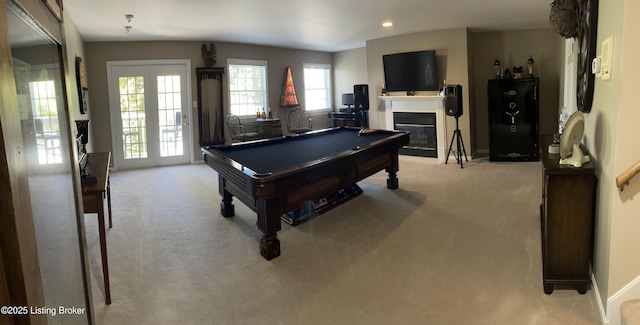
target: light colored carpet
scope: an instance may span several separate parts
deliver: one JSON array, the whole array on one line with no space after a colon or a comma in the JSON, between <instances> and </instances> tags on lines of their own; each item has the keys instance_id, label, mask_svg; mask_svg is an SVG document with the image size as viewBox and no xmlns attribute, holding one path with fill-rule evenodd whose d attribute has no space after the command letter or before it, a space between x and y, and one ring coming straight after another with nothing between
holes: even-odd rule
<instances>
[{"instance_id":1,"label":"light colored carpet","mask_svg":"<svg viewBox=\"0 0 640 325\"><path fill-rule=\"evenodd\" d=\"M625 301L621 305L621 320L620 325L640 325L640 299L633 299Z\"/></svg>"},{"instance_id":2,"label":"light colored carpet","mask_svg":"<svg viewBox=\"0 0 640 325\"><path fill-rule=\"evenodd\" d=\"M236 217L220 217L217 173L204 164L113 172L111 177L114 225L107 234L113 304L105 306L96 216L86 215L95 313L99 324L600 324L593 290L582 296L574 290L557 290L551 295L543 294L542 281L539 206L541 199L541 162L494 163L476 159L461 170L454 160L447 165L433 165L420 158L400 156L399 190L386 189L386 173L381 172L359 183L364 194L310 221L294 227L284 224L278 234L283 255L271 261L264 260L258 251L261 233L256 226L256 214L235 199Z\"/></svg>"}]
</instances>

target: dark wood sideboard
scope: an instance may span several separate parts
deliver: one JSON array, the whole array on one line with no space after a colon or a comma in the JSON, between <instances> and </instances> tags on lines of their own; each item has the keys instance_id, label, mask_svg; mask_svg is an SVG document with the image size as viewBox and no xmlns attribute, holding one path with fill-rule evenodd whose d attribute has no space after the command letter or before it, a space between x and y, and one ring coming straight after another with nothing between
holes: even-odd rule
<instances>
[{"instance_id":1,"label":"dark wood sideboard","mask_svg":"<svg viewBox=\"0 0 640 325\"><path fill-rule=\"evenodd\" d=\"M541 138L541 146L543 166L543 179L541 213L542 252L543 272L543 285L545 294L551 294L556 286L561 287L572 287L582 294L586 293L591 282L590 270L593 254L596 190L597 182L593 163L589 162L578 168L568 165L559 165L560 158L559 154L548 154L548 147L553 141L552 136L544 134Z\"/></svg>"}]
</instances>

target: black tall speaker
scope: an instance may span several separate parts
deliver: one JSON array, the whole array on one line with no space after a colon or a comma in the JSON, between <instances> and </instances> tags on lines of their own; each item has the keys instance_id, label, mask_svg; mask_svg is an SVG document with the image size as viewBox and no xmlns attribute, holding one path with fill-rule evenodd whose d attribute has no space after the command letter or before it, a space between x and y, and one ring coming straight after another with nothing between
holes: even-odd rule
<instances>
[{"instance_id":1,"label":"black tall speaker","mask_svg":"<svg viewBox=\"0 0 640 325\"><path fill-rule=\"evenodd\" d=\"M462 115L463 113L462 85L444 85L444 103L445 113L450 116L458 117Z\"/></svg>"},{"instance_id":2,"label":"black tall speaker","mask_svg":"<svg viewBox=\"0 0 640 325\"><path fill-rule=\"evenodd\" d=\"M369 110L368 86L367 84L359 84L353 86L354 100L353 98L354 103L354 107L359 110Z\"/></svg>"}]
</instances>

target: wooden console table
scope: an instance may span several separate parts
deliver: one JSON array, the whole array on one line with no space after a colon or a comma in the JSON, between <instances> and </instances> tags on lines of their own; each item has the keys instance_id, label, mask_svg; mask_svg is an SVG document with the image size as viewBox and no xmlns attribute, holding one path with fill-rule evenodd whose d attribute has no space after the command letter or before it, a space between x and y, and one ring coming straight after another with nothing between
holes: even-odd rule
<instances>
[{"instance_id":1,"label":"wooden console table","mask_svg":"<svg viewBox=\"0 0 640 325\"><path fill-rule=\"evenodd\" d=\"M84 213L98 213L99 236L101 251L103 274L105 293L105 303L109 305L111 301L108 267L104 206L104 199L106 195L109 218L109 228L112 228L112 218L110 192L109 173L110 159L111 155L110 152L99 152L95 153L87 153L86 173L96 178L97 182L85 182L83 179L82 189L83 197Z\"/></svg>"}]
</instances>

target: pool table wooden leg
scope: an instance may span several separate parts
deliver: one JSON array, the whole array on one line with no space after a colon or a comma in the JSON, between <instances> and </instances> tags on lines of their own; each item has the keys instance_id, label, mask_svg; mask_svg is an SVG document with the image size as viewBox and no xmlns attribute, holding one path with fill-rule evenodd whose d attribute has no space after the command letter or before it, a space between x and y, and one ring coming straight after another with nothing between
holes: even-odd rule
<instances>
[{"instance_id":1,"label":"pool table wooden leg","mask_svg":"<svg viewBox=\"0 0 640 325\"><path fill-rule=\"evenodd\" d=\"M277 237L277 233L281 228L281 224L279 207L281 206L283 199L281 196L276 198L268 199L260 199L256 200L256 205L258 217L257 225L264 235L263 236L260 242L260 253L265 259L270 260L281 255L280 248L280 243Z\"/></svg>"},{"instance_id":2,"label":"pool table wooden leg","mask_svg":"<svg viewBox=\"0 0 640 325\"><path fill-rule=\"evenodd\" d=\"M391 153L391 166L387 167L386 171L388 174L387 184L387 188L392 189L397 189L398 187L398 183L397 172L399 169L399 165L398 154L397 149L395 152Z\"/></svg>"},{"instance_id":3,"label":"pool table wooden leg","mask_svg":"<svg viewBox=\"0 0 640 325\"><path fill-rule=\"evenodd\" d=\"M224 188L225 181L223 177L219 176L219 192L222 198L222 201L220 205L220 209L222 217L231 217L235 215L235 211L233 203L233 195Z\"/></svg>"},{"instance_id":4,"label":"pool table wooden leg","mask_svg":"<svg viewBox=\"0 0 640 325\"><path fill-rule=\"evenodd\" d=\"M387 188L392 189L397 189L399 186L397 175L395 171L391 170L387 170L388 174L387 184Z\"/></svg>"},{"instance_id":5,"label":"pool table wooden leg","mask_svg":"<svg viewBox=\"0 0 640 325\"><path fill-rule=\"evenodd\" d=\"M221 215L224 217L232 217L235 215L235 211L233 201L233 197L229 192L225 191L225 193L223 196L221 204L220 203Z\"/></svg>"},{"instance_id":6,"label":"pool table wooden leg","mask_svg":"<svg viewBox=\"0 0 640 325\"><path fill-rule=\"evenodd\" d=\"M280 243L277 237L277 233L272 235L264 235L260 242L260 253L265 259L270 260L276 257L280 256Z\"/></svg>"}]
</instances>

